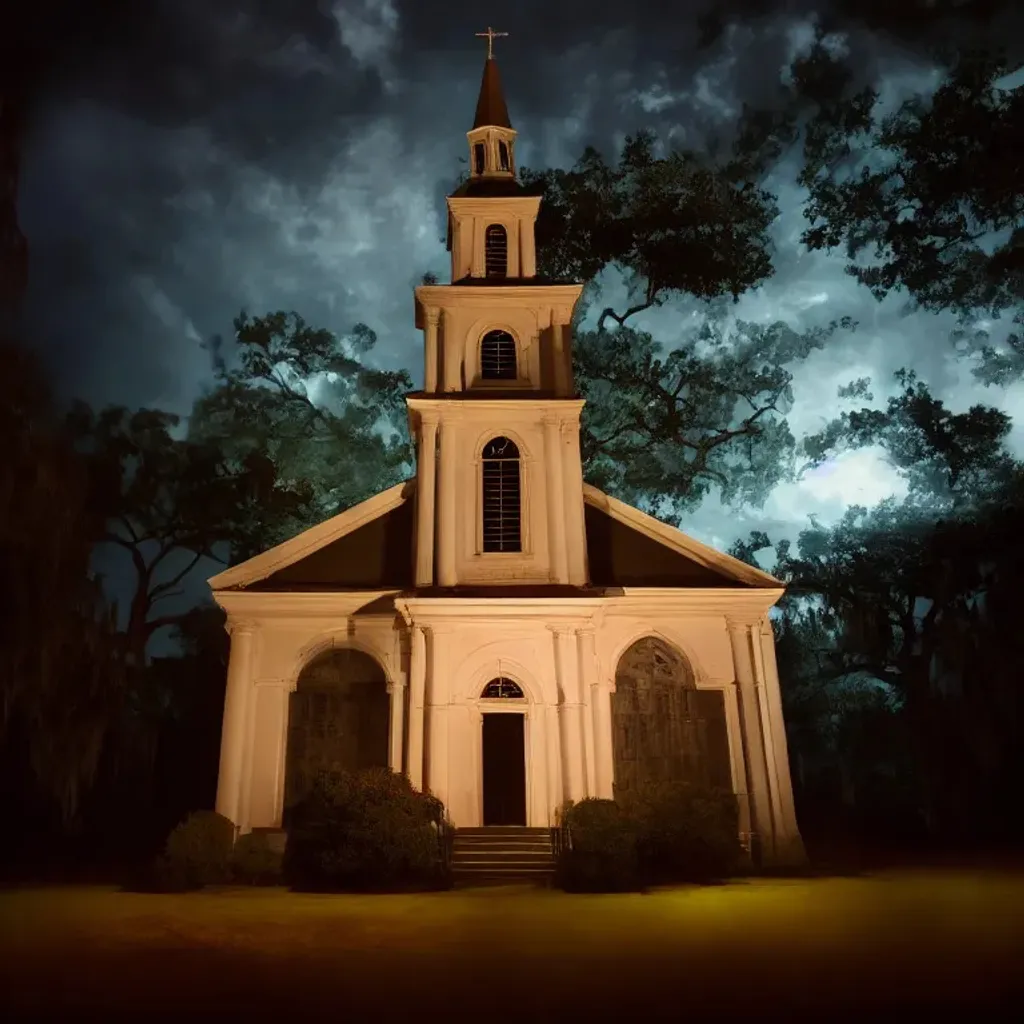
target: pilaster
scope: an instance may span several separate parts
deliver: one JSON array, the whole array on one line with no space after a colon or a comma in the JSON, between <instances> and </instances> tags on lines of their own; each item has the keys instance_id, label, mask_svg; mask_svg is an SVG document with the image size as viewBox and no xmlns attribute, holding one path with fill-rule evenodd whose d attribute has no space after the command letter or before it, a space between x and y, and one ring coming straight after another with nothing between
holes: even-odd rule
<instances>
[{"instance_id":1,"label":"pilaster","mask_svg":"<svg viewBox=\"0 0 1024 1024\"><path fill-rule=\"evenodd\" d=\"M556 679L559 695L559 728L561 740L561 757L565 799L576 801L584 799L586 794L582 717L579 690L579 676L575 635L570 627L549 627L554 637Z\"/></svg>"},{"instance_id":2,"label":"pilaster","mask_svg":"<svg viewBox=\"0 0 1024 1024\"><path fill-rule=\"evenodd\" d=\"M566 538L566 514L565 510L561 434L561 422L553 413L543 417L546 470L547 513L549 540L548 547L552 582L567 583L569 578Z\"/></svg>"},{"instance_id":3,"label":"pilaster","mask_svg":"<svg viewBox=\"0 0 1024 1024\"><path fill-rule=\"evenodd\" d=\"M425 360L424 389L427 394L434 394L437 390L438 368L439 359L438 344L438 330L441 317L440 309L430 307L425 310Z\"/></svg>"},{"instance_id":4,"label":"pilaster","mask_svg":"<svg viewBox=\"0 0 1024 1024\"><path fill-rule=\"evenodd\" d=\"M434 581L434 543L436 518L435 507L436 456L438 423L436 416L421 415L419 427L419 440L417 466L416 512L417 516L415 582L417 587L429 587Z\"/></svg>"},{"instance_id":5,"label":"pilaster","mask_svg":"<svg viewBox=\"0 0 1024 1024\"><path fill-rule=\"evenodd\" d=\"M242 825L242 794L245 750L252 743L248 734L249 708L253 686L253 668L255 624L247 620L229 620L228 625L231 641L223 717L216 811L238 826Z\"/></svg>"},{"instance_id":6,"label":"pilaster","mask_svg":"<svg viewBox=\"0 0 1024 1024\"><path fill-rule=\"evenodd\" d=\"M453 587L457 584L456 552L457 508L456 504L457 466L457 423L448 416L440 426L440 461L438 481L438 504L439 508L437 542L437 583L443 587Z\"/></svg>"},{"instance_id":7,"label":"pilaster","mask_svg":"<svg viewBox=\"0 0 1024 1024\"><path fill-rule=\"evenodd\" d=\"M425 628L414 624L411 628L409 715L407 773L411 783L415 789L422 789L424 768L424 709L427 668L427 641Z\"/></svg>"}]
</instances>

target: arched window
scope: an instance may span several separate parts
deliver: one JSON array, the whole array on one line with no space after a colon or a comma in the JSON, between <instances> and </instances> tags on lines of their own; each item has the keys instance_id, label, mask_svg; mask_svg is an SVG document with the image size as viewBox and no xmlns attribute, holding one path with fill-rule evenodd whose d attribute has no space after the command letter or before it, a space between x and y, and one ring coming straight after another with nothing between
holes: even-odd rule
<instances>
[{"instance_id":1,"label":"arched window","mask_svg":"<svg viewBox=\"0 0 1024 1024\"><path fill-rule=\"evenodd\" d=\"M506 677L497 677L486 684L481 694L481 698L492 699L524 699L524 693L518 684Z\"/></svg>"},{"instance_id":2,"label":"arched window","mask_svg":"<svg viewBox=\"0 0 1024 1024\"><path fill-rule=\"evenodd\" d=\"M483 451L482 491L483 505L483 551L488 552L521 552L521 496L519 451L514 442L505 437L497 437L488 442Z\"/></svg>"},{"instance_id":3,"label":"arched window","mask_svg":"<svg viewBox=\"0 0 1024 1024\"><path fill-rule=\"evenodd\" d=\"M485 238L485 272L487 277L505 277L507 273L507 258L508 246L506 229L501 225L493 224L486 227Z\"/></svg>"},{"instance_id":4,"label":"arched window","mask_svg":"<svg viewBox=\"0 0 1024 1024\"><path fill-rule=\"evenodd\" d=\"M499 153L500 169L506 171L510 170L510 165L509 148L505 141L499 141Z\"/></svg>"},{"instance_id":5,"label":"arched window","mask_svg":"<svg viewBox=\"0 0 1024 1024\"><path fill-rule=\"evenodd\" d=\"M481 143L477 143L473 145L474 167L476 174L483 174L485 167L485 146Z\"/></svg>"},{"instance_id":6,"label":"arched window","mask_svg":"<svg viewBox=\"0 0 1024 1024\"><path fill-rule=\"evenodd\" d=\"M489 332L481 339L480 352L480 377L486 380L515 380L517 376L516 345L514 339L508 332L498 330Z\"/></svg>"}]
</instances>

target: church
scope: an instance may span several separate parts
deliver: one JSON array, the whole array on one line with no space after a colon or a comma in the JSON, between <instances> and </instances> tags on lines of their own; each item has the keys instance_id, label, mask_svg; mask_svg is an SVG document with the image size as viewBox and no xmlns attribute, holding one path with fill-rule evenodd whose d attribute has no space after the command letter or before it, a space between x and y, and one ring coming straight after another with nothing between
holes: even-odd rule
<instances>
[{"instance_id":1,"label":"church","mask_svg":"<svg viewBox=\"0 0 1024 1024\"><path fill-rule=\"evenodd\" d=\"M388 766L441 799L455 828L554 826L566 801L611 797L652 781L687 780L728 787L738 796L742 839L756 842L763 864L799 864L804 856L794 808L770 609L783 593L783 584L768 574L705 545L585 483L579 438L582 401L574 392L571 324L583 284L545 279L537 275L534 230L541 199L524 193L516 178L516 144L488 32L488 53L469 143L469 178L447 199L451 284L415 288L415 324L424 334L424 389L407 396L409 423L417 454L416 476L209 580L215 599L226 612L231 641L216 806L241 832L280 830L320 769Z\"/></svg>"}]
</instances>

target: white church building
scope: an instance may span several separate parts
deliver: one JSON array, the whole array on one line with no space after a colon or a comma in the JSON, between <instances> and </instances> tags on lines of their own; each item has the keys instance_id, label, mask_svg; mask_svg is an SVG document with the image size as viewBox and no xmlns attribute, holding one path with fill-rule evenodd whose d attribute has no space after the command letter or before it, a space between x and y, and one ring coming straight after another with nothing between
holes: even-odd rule
<instances>
[{"instance_id":1,"label":"white church building","mask_svg":"<svg viewBox=\"0 0 1024 1024\"><path fill-rule=\"evenodd\" d=\"M524 194L515 177L515 141L493 56L488 56L469 144L470 176L447 201L452 283L415 288L415 320L424 337L424 388L406 399L417 450L416 476L209 580L215 599L226 612L231 644L216 807L242 831L280 829L319 768L389 766L441 799L454 826L553 826L565 801L616 795L649 781L690 779L729 787L738 795L741 833L756 836L765 864L797 863L804 857L794 809L770 609L784 591L779 581L680 532L584 483L580 444L581 400L573 391L571 322L583 285L537 277L534 230L541 199Z\"/></svg>"}]
</instances>

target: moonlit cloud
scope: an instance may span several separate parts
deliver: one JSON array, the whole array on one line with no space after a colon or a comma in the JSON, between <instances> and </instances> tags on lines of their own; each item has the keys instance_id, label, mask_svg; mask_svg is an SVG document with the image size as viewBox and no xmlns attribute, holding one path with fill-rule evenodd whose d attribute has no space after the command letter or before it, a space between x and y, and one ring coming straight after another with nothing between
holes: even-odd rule
<instances>
[{"instance_id":1,"label":"moonlit cloud","mask_svg":"<svg viewBox=\"0 0 1024 1024\"><path fill-rule=\"evenodd\" d=\"M25 156L20 215L33 252L26 330L66 384L95 401L159 405L184 413L210 376L201 339L229 331L233 314L295 308L309 322L343 333L360 319L379 332L379 362L422 376L421 342L413 326L412 288L426 270L446 276L443 196L459 174L480 77L484 21L512 33L497 49L523 165L569 167L590 144L610 157L625 136L647 127L672 145L698 148L728 130L742 102L758 103L777 88L791 59L813 40L817 4L794 0L765 15L765 5L719 4L726 28L713 45L701 50L695 16L707 3L683 4L674 20L654 0L635 0L628 17L610 5L495 2L482 16L478 4L457 0L440 9L417 0L301 0L285 6L237 0L229 7L186 0L167 6L167 22L56 88L42 108ZM1024 385L983 389L949 345L952 317L908 312L904 295L880 303L846 274L841 254L809 253L798 242L805 225L794 157L778 167L769 183L782 211L771 231L777 252L774 277L742 297L729 314L760 323L783 319L799 331L850 315L860 325L793 369L795 402L788 421L798 436L817 430L845 407L835 391L853 378L872 377L876 406L892 394L894 370L912 367L955 410L983 401L1021 418L1011 443L1024 456ZM727 510L712 496L684 525L696 536L723 548L755 527L793 538L811 515L833 523L850 503L872 504L903 486L877 452L851 453L772 492L762 509ZM831 36L891 106L938 83L934 65L907 41L853 22ZM696 302L679 301L636 317L636 324L670 345L702 314ZM603 274L601 304L622 307L627 295L620 276Z\"/></svg>"}]
</instances>

